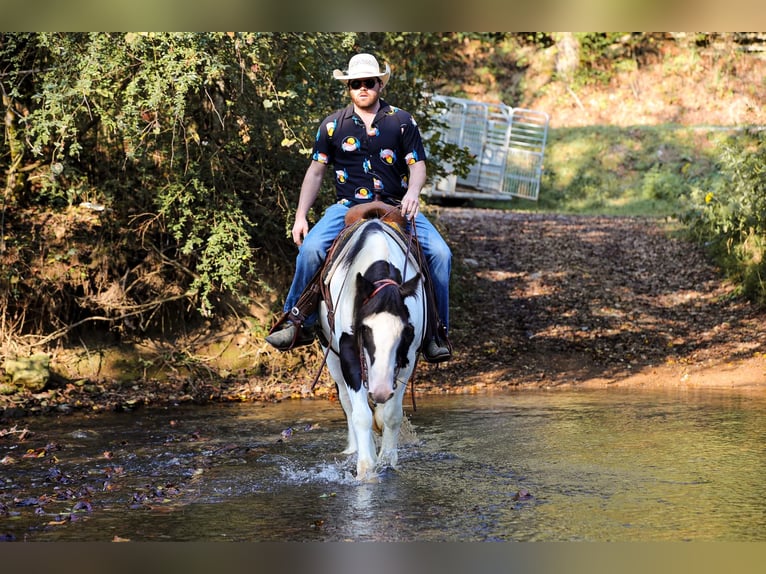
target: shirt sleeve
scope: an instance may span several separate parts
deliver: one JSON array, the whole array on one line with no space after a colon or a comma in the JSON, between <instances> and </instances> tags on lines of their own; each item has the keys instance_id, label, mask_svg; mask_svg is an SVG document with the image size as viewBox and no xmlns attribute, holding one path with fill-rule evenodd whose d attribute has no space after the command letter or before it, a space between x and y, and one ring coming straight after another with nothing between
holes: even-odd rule
<instances>
[{"instance_id":1,"label":"shirt sleeve","mask_svg":"<svg viewBox=\"0 0 766 574\"><path fill-rule=\"evenodd\" d=\"M403 110L399 110L400 124L400 128L402 131L402 148L405 154L405 161L408 166L420 161L426 161L426 154L420 131L415 120L410 113Z\"/></svg>"},{"instance_id":2,"label":"shirt sleeve","mask_svg":"<svg viewBox=\"0 0 766 574\"><path fill-rule=\"evenodd\" d=\"M336 113L324 119L317 130L312 156L312 159L326 165L333 162L333 153L332 138L337 126L338 119Z\"/></svg>"}]
</instances>

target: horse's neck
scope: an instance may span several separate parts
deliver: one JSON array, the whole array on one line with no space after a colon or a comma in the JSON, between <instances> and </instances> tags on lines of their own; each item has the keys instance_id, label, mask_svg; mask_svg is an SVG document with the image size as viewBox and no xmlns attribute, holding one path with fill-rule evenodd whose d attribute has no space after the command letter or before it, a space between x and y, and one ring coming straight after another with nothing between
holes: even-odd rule
<instances>
[{"instance_id":1,"label":"horse's neck","mask_svg":"<svg viewBox=\"0 0 766 574\"><path fill-rule=\"evenodd\" d=\"M361 240L361 232L363 227L370 224L372 220L355 220L355 222L342 231L329 250L322 272L322 280L325 285L329 285L337 271L345 268L346 258L347 253L355 246L355 242ZM381 231L371 234L375 236L394 238L403 249L407 248L400 230L393 226L381 221L380 226ZM383 253L389 254L393 246L390 241L385 241ZM371 251L374 255L376 247L366 244L363 250ZM379 255L376 259L385 258Z\"/></svg>"},{"instance_id":2,"label":"horse's neck","mask_svg":"<svg viewBox=\"0 0 766 574\"><path fill-rule=\"evenodd\" d=\"M373 260L369 260L367 254L371 252L371 235L367 235L359 256L350 261L348 259L349 254L355 247L355 243L361 239L360 233L362 225L361 223L349 236L339 238L334 246L332 261L328 257L323 274L323 297L328 308L332 310L334 319L331 327L337 338L343 332L350 332L353 324L354 313L353 306L356 297L356 278L358 273L364 274L366 267Z\"/></svg>"},{"instance_id":3,"label":"horse's neck","mask_svg":"<svg viewBox=\"0 0 766 574\"><path fill-rule=\"evenodd\" d=\"M396 228L382 222L361 221L351 229L344 232L333 247L326 263L322 278L323 284L323 297L334 311L336 320L350 326L352 318L352 306L356 292L356 277L358 273L364 274L372 262L382 259L391 263L401 271L403 283L421 271L403 236ZM357 241L364 241L353 261L348 261L349 254L358 247ZM373 224L377 227L372 233L363 233L364 227Z\"/></svg>"},{"instance_id":4,"label":"horse's neck","mask_svg":"<svg viewBox=\"0 0 766 574\"><path fill-rule=\"evenodd\" d=\"M355 287L357 274L360 273L364 275L372 263L379 260L391 261L393 255L395 259L395 253L392 253L387 235L381 232L377 232L366 236L364 245L357 256L350 263L346 274L351 280L345 283L351 282L351 292L353 292Z\"/></svg>"}]
</instances>

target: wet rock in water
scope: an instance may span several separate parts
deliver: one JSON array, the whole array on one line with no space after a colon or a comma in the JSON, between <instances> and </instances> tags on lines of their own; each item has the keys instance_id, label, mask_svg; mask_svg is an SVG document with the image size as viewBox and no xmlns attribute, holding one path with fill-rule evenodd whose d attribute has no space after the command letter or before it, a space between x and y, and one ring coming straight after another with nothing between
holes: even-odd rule
<instances>
[{"instance_id":1,"label":"wet rock in water","mask_svg":"<svg viewBox=\"0 0 766 574\"><path fill-rule=\"evenodd\" d=\"M534 498L532 494L527 490L522 488L513 496L512 501L520 501L529 500Z\"/></svg>"}]
</instances>

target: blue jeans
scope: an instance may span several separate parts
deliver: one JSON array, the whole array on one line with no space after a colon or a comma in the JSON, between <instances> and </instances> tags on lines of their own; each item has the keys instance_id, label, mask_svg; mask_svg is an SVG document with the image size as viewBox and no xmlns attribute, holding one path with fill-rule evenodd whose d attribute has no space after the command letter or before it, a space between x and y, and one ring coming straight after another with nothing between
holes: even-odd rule
<instances>
[{"instance_id":1,"label":"blue jeans","mask_svg":"<svg viewBox=\"0 0 766 574\"><path fill-rule=\"evenodd\" d=\"M300 296L324 261L329 247L344 228L344 219L349 207L339 204L333 204L327 208L320 220L310 230L304 239L296 259L296 271L284 305L284 312L289 312L296 304ZM418 212L415 221L417 237L426 258L434 288L438 313L445 326L449 328L449 285L451 270L451 250L434 226L422 213ZM306 325L313 325L318 317L314 313L306 319Z\"/></svg>"}]
</instances>

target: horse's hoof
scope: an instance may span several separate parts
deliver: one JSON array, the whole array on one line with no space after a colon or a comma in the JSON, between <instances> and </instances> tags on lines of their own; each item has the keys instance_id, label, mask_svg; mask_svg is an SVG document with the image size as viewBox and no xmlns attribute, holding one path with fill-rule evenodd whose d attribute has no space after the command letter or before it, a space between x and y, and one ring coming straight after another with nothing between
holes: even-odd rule
<instances>
[{"instance_id":1,"label":"horse's hoof","mask_svg":"<svg viewBox=\"0 0 766 574\"><path fill-rule=\"evenodd\" d=\"M369 463L363 463L357 466L357 479L361 482L377 482L378 476L376 470L376 466Z\"/></svg>"},{"instance_id":2,"label":"horse's hoof","mask_svg":"<svg viewBox=\"0 0 766 574\"><path fill-rule=\"evenodd\" d=\"M380 482L380 476L375 472L370 471L361 476L357 475L357 479L360 483L369 484L376 484Z\"/></svg>"}]
</instances>

